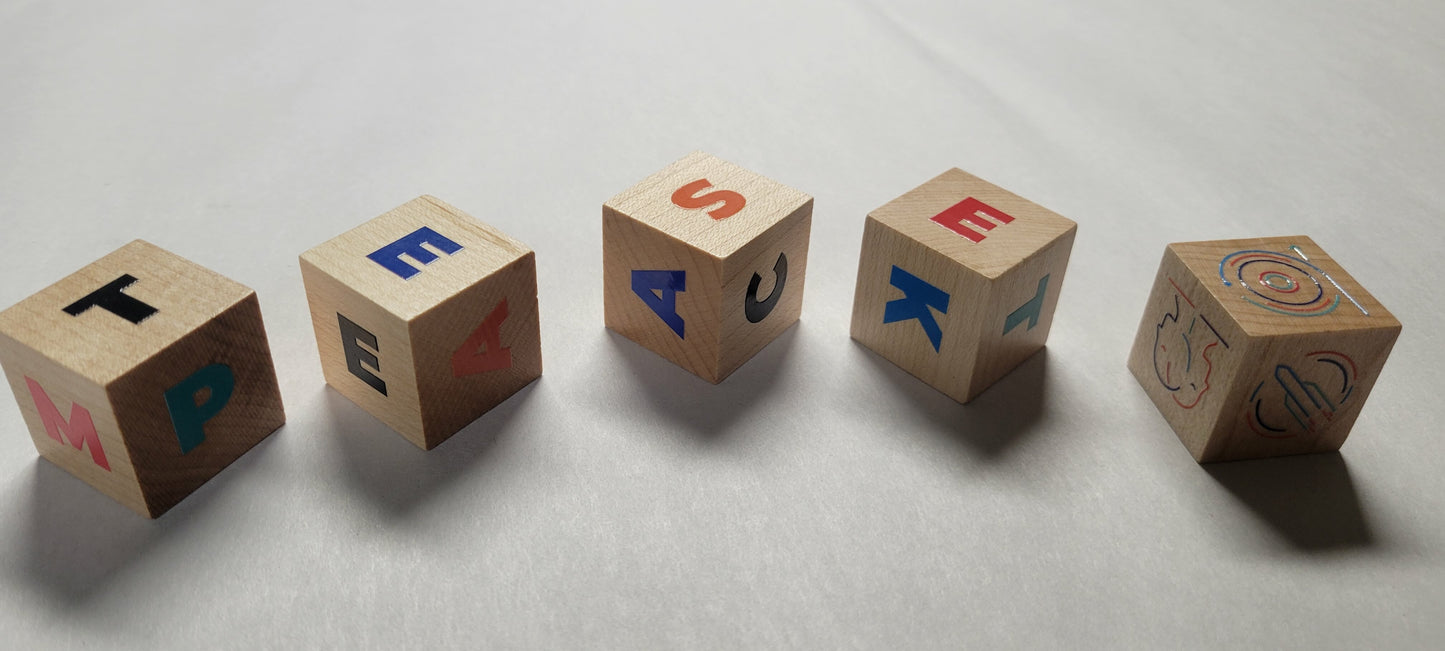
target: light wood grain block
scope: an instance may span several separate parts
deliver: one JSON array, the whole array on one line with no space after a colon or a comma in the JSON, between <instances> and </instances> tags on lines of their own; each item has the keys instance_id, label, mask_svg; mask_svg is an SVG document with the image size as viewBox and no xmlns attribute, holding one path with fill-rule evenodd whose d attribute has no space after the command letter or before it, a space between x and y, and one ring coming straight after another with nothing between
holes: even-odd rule
<instances>
[{"instance_id":1,"label":"light wood grain block","mask_svg":"<svg viewBox=\"0 0 1445 651\"><path fill-rule=\"evenodd\" d=\"M1211 462L1338 450L1346 439L1398 336L1402 324L1308 236L1291 236L1169 244L1165 252L1128 361L1127 366L1197 462Z\"/></svg>"},{"instance_id":2,"label":"light wood grain block","mask_svg":"<svg viewBox=\"0 0 1445 651\"><path fill-rule=\"evenodd\" d=\"M812 197L753 172L701 152L694 152L603 203L603 238L605 325L710 382L720 382L800 318L813 202Z\"/></svg>"},{"instance_id":3,"label":"light wood grain block","mask_svg":"<svg viewBox=\"0 0 1445 651\"><path fill-rule=\"evenodd\" d=\"M868 214L865 226L851 325L851 337L958 402L968 402L1044 346L1050 329L1076 231L1074 222L961 170L951 169Z\"/></svg>"},{"instance_id":4,"label":"light wood grain block","mask_svg":"<svg viewBox=\"0 0 1445 651\"><path fill-rule=\"evenodd\" d=\"M146 242L134 241L0 313L0 361L40 455L142 515L157 518L285 423L281 398L256 295L248 288Z\"/></svg>"},{"instance_id":5,"label":"light wood grain block","mask_svg":"<svg viewBox=\"0 0 1445 651\"><path fill-rule=\"evenodd\" d=\"M326 382L422 449L431 449L542 375L535 255L528 247L436 198L424 195L301 254L300 263Z\"/></svg>"}]
</instances>

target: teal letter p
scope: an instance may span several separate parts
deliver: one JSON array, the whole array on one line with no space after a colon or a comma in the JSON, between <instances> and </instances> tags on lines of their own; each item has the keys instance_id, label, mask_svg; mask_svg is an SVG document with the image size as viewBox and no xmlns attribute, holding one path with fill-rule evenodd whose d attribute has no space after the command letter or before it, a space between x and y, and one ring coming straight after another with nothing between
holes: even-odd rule
<instances>
[{"instance_id":1,"label":"teal letter p","mask_svg":"<svg viewBox=\"0 0 1445 651\"><path fill-rule=\"evenodd\" d=\"M219 413L229 401L233 393L235 381L233 372L228 366L221 364L212 364L197 371L164 393L166 403L180 447L182 454L188 453L205 441L204 424ZM209 395L201 402L197 403L197 394L204 389L209 389Z\"/></svg>"}]
</instances>

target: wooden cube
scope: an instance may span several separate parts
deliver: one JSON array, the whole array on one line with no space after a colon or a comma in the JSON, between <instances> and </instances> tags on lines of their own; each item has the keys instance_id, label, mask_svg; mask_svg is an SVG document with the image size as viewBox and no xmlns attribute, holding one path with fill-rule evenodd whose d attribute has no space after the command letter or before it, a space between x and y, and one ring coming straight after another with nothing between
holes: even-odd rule
<instances>
[{"instance_id":1,"label":"wooden cube","mask_svg":"<svg viewBox=\"0 0 1445 651\"><path fill-rule=\"evenodd\" d=\"M1128 368L1197 461L1209 462L1338 450L1344 442L1401 330L1401 324L1308 236L1168 244L1128 360Z\"/></svg>"},{"instance_id":2,"label":"wooden cube","mask_svg":"<svg viewBox=\"0 0 1445 651\"><path fill-rule=\"evenodd\" d=\"M705 153L694 152L603 203L603 240L605 323L612 329L708 381L719 383L796 321L801 313L813 200L810 196Z\"/></svg>"},{"instance_id":3,"label":"wooden cube","mask_svg":"<svg viewBox=\"0 0 1445 651\"><path fill-rule=\"evenodd\" d=\"M1076 232L1076 223L955 167L871 212L866 219L851 326L851 337L958 402L968 402L1045 345Z\"/></svg>"},{"instance_id":4,"label":"wooden cube","mask_svg":"<svg viewBox=\"0 0 1445 651\"><path fill-rule=\"evenodd\" d=\"M0 361L40 455L142 515L157 518L284 424L282 402L256 295L248 288L146 242L137 239L0 313Z\"/></svg>"},{"instance_id":5,"label":"wooden cube","mask_svg":"<svg viewBox=\"0 0 1445 651\"><path fill-rule=\"evenodd\" d=\"M423 449L431 449L542 375L535 255L526 246L434 197L423 196L369 221L300 255L300 263L325 379L328 384Z\"/></svg>"}]
</instances>

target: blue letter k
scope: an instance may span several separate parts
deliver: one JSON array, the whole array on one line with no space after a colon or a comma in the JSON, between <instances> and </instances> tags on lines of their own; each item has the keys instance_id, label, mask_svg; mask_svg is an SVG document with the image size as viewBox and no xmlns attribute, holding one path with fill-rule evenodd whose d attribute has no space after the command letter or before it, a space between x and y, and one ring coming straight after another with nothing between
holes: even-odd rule
<instances>
[{"instance_id":1,"label":"blue letter k","mask_svg":"<svg viewBox=\"0 0 1445 651\"><path fill-rule=\"evenodd\" d=\"M904 292L905 297L890 301L886 304L883 322L887 324L917 318L937 353L941 345L942 331L929 308L934 308L943 314L947 314L950 298L950 294L907 272L895 265L891 269L890 284Z\"/></svg>"}]
</instances>

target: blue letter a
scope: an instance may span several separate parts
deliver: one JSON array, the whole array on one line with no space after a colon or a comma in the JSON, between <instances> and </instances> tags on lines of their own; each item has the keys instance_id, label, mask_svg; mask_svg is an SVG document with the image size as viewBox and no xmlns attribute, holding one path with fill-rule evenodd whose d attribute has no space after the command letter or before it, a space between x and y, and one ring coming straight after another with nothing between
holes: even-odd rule
<instances>
[{"instance_id":1,"label":"blue letter a","mask_svg":"<svg viewBox=\"0 0 1445 651\"><path fill-rule=\"evenodd\" d=\"M942 331L929 308L937 308L941 314L947 314L950 298L950 294L907 272L895 265L891 269L890 284L905 292L903 298L890 301L885 305L884 324L917 319L937 352L941 346Z\"/></svg>"},{"instance_id":2,"label":"blue letter a","mask_svg":"<svg viewBox=\"0 0 1445 651\"><path fill-rule=\"evenodd\" d=\"M676 293L686 291L685 270L632 270L632 291L653 311L681 338L685 339L683 318L676 312Z\"/></svg>"}]
</instances>

